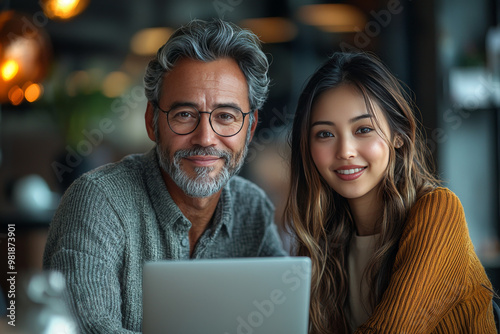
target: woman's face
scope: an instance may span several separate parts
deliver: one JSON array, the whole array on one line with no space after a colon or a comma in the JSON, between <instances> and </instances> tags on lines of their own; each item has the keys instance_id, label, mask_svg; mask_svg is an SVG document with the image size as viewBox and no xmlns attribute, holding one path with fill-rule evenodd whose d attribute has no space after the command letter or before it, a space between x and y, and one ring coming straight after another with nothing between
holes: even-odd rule
<instances>
[{"instance_id":1,"label":"woman's face","mask_svg":"<svg viewBox=\"0 0 500 334\"><path fill-rule=\"evenodd\" d=\"M390 129L385 117L377 104L373 103L373 115L368 111L362 94L353 85L342 85L324 92L319 96L313 106L311 117L310 140L310 147L312 158L319 172L332 189L352 203L351 201L362 199L371 201L375 199L377 188L385 174L389 159L390 150L384 138L390 138Z\"/></svg>"}]
</instances>

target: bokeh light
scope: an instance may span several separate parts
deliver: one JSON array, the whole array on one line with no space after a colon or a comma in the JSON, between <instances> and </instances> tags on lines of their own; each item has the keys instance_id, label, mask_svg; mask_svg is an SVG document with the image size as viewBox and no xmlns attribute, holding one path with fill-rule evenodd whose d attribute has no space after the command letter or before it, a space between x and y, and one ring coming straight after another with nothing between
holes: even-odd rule
<instances>
[{"instance_id":1,"label":"bokeh light","mask_svg":"<svg viewBox=\"0 0 500 334\"><path fill-rule=\"evenodd\" d=\"M315 5L306 5L301 7L298 12L298 17L303 23L315 26L324 31L337 33L354 32L363 29L366 23L366 18L364 13L360 9L353 5L347 4L317 4Z\"/></svg>"},{"instance_id":2,"label":"bokeh light","mask_svg":"<svg viewBox=\"0 0 500 334\"><path fill-rule=\"evenodd\" d=\"M18 105L23 101L24 97L24 93L22 89L19 86L15 85L9 90L8 94L8 98L13 105Z\"/></svg>"},{"instance_id":3,"label":"bokeh light","mask_svg":"<svg viewBox=\"0 0 500 334\"><path fill-rule=\"evenodd\" d=\"M12 60L6 60L3 64L1 68L1 75L4 81L9 81L15 77L19 70L19 66L17 62L16 61L11 59Z\"/></svg>"},{"instance_id":4,"label":"bokeh light","mask_svg":"<svg viewBox=\"0 0 500 334\"><path fill-rule=\"evenodd\" d=\"M166 42L173 32L173 29L165 27L159 27L157 28L149 28L141 30L134 34L132 38L130 43L130 47L133 52L138 55L145 56L150 56L155 54L162 45Z\"/></svg>"},{"instance_id":5,"label":"bokeh light","mask_svg":"<svg viewBox=\"0 0 500 334\"><path fill-rule=\"evenodd\" d=\"M41 3L45 15L51 19L56 20L67 20L76 16L80 14L88 6L89 0L43 0Z\"/></svg>"},{"instance_id":6,"label":"bokeh light","mask_svg":"<svg viewBox=\"0 0 500 334\"><path fill-rule=\"evenodd\" d=\"M0 103L10 102L15 105L20 104L24 98L24 90L19 87L24 87L26 83L42 82L46 75L52 58L52 50L49 38L43 29L38 27L31 21L32 15L25 14L12 11L0 12ZM28 30L27 26L28 22L30 25Z\"/></svg>"},{"instance_id":7,"label":"bokeh light","mask_svg":"<svg viewBox=\"0 0 500 334\"><path fill-rule=\"evenodd\" d=\"M129 86L131 81L128 75L122 72L116 71L117 72L112 72L104 79L102 87L102 91L105 96L112 98L120 96Z\"/></svg>"},{"instance_id":8,"label":"bokeh light","mask_svg":"<svg viewBox=\"0 0 500 334\"><path fill-rule=\"evenodd\" d=\"M291 41L296 37L298 29L292 21L286 18L280 17L267 17L265 18L260 18L246 19L240 22L240 25L245 28L249 29L255 33L263 43L281 43Z\"/></svg>"},{"instance_id":9,"label":"bokeh light","mask_svg":"<svg viewBox=\"0 0 500 334\"><path fill-rule=\"evenodd\" d=\"M28 83L26 88L24 90L24 96L27 101L31 103L37 100L42 96L43 92L43 86L39 84L35 83Z\"/></svg>"},{"instance_id":10,"label":"bokeh light","mask_svg":"<svg viewBox=\"0 0 500 334\"><path fill-rule=\"evenodd\" d=\"M65 84L66 92L69 96L73 97L81 93L90 93L92 87L90 74L86 71L80 70L81 71L76 71L69 74L66 80Z\"/></svg>"}]
</instances>

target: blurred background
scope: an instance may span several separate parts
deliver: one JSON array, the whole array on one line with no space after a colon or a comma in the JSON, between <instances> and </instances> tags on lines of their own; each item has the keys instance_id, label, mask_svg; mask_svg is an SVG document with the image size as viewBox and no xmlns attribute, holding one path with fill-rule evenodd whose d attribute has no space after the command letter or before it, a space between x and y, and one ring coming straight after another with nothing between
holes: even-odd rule
<instances>
[{"instance_id":1,"label":"blurred background","mask_svg":"<svg viewBox=\"0 0 500 334\"><path fill-rule=\"evenodd\" d=\"M16 268L18 272L40 269L48 226L61 195L71 182L82 173L105 163L116 161L128 154L147 151L153 146L146 134L143 118L146 102L143 92L142 79L147 62L175 29L193 18L207 19L220 17L252 30L263 40L263 47L271 62L270 74L272 83L269 99L259 114L261 120L242 174L264 188L275 203L279 223L287 186L287 132L291 123L298 95L308 77L333 51L364 50L376 53L414 94L422 126L437 167L437 173L462 201L474 245L496 288L500 288L499 203L500 9L499 0L362 0L340 1L303 0L182 0L121 0L2 0L0 4L0 231L0 284L6 289L7 224L16 224Z\"/></svg>"}]
</instances>

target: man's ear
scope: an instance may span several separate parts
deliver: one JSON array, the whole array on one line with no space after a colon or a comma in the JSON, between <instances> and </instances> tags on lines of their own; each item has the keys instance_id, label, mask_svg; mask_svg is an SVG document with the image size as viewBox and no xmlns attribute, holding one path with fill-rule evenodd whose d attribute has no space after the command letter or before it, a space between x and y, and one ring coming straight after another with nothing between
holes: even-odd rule
<instances>
[{"instance_id":1,"label":"man's ear","mask_svg":"<svg viewBox=\"0 0 500 334\"><path fill-rule=\"evenodd\" d=\"M250 141L252 140L258 123L258 110L255 110L254 113L254 121L250 129L251 133L250 137Z\"/></svg>"},{"instance_id":2,"label":"man's ear","mask_svg":"<svg viewBox=\"0 0 500 334\"><path fill-rule=\"evenodd\" d=\"M148 101L146 110L145 115L145 123L148 136L152 141L156 142L156 138L154 128L154 121L153 123L154 115L154 111L155 107L153 105L150 101Z\"/></svg>"}]
</instances>

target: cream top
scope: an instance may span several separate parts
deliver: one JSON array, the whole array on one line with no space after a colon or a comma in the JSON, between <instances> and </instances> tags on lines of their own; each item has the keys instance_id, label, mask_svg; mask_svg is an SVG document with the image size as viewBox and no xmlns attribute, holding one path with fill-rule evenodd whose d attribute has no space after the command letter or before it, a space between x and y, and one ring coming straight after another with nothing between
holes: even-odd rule
<instances>
[{"instance_id":1,"label":"cream top","mask_svg":"<svg viewBox=\"0 0 500 334\"><path fill-rule=\"evenodd\" d=\"M363 275L366 267L370 258L374 252L377 235L365 236L360 236L354 235L351 242L348 258L349 282L349 305L351 313L351 325L355 330L369 318L373 310L370 305L369 298L369 287L366 279Z\"/></svg>"}]
</instances>

